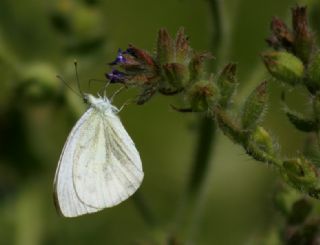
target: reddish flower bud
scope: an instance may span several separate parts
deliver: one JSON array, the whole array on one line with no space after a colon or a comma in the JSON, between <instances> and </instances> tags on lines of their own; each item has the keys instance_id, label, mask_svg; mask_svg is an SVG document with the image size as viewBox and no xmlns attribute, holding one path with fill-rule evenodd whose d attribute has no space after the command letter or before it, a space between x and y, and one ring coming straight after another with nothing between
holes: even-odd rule
<instances>
[{"instance_id":1,"label":"reddish flower bud","mask_svg":"<svg viewBox=\"0 0 320 245\"><path fill-rule=\"evenodd\" d=\"M173 40L166 29L163 28L159 30L157 44L157 60L160 65L173 62L174 60L174 45Z\"/></svg>"},{"instance_id":2,"label":"reddish flower bud","mask_svg":"<svg viewBox=\"0 0 320 245\"><path fill-rule=\"evenodd\" d=\"M315 40L313 35L309 29L307 17L307 11L306 7L299 7L299 6L292 9L292 22L294 33L295 38L294 47L295 54L306 64L308 63L313 50L314 50L315 46Z\"/></svg>"},{"instance_id":3,"label":"reddish flower bud","mask_svg":"<svg viewBox=\"0 0 320 245\"><path fill-rule=\"evenodd\" d=\"M168 64L162 65L167 79L170 84L174 87L179 89L185 87L189 80L189 72L188 68L184 65L177 63L172 63Z\"/></svg>"},{"instance_id":4,"label":"reddish flower bud","mask_svg":"<svg viewBox=\"0 0 320 245\"><path fill-rule=\"evenodd\" d=\"M292 48L293 43L294 39L293 33L289 30L285 23L280 19L276 17L275 16L272 20L271 25L271 29L273 33L273 35L266 41L270 44L269 45L276 49L280 48L280 47L285 49L287 50L291 50Z\"/></svg>"},{"instance_id":5,"label":"reddish flower bud","mask_svg":"<svg viewBox=\"0 0 320 245\"><path fill-rule=\"evenodd\" d=\"M188 39L184 32L184 28L181 27L178 31L176 38L176 62L180 63L185 64L189 62L189 57L190 49Z\"/></svg>"},{"instance_id":6,"label":"reddish flower bud","mask_svg":"<svg viewBox=\"0 0 320 245\"><path fill-rule=\"evenodd\" d=\"M214 57L210 54L211 53L205 52L201 53L195 53L191 60L189 65L191 80L195 81L199 80L203 78L205 74L205 60L206 62L209 58L210 59Z\"/></svg>"}]
</instances>

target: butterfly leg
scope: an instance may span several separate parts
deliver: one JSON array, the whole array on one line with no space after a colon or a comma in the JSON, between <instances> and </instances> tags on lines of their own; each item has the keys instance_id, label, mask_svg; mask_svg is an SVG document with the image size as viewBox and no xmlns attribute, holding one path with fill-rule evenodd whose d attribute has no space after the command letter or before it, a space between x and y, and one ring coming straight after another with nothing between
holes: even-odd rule
<instances>
[{"instance_id":1,"label":"butterfly leg","mask_svg":"<svg viewBox=\"0 0 320 245\"><path fill-rule=\"evenodd\" d=\"M110 84L112 82L108 81L103 88L103 95L105 99L107 96L106 94L107 88Z\"/></svg>"},{"instance_id":2,"label":"butterfly leg","mask_svg":"<svg viewBox=\"0 0 320 245\"><path fill-rule=\"evenodd\" d=\"M123 86L121 87L113 93L113 94L110 98L110 102L112 102L116 95L118 95L122 90L126 88L127 87Z\"/></svg>"},{"instance_id":3,"label":"butterfly leg","mask_svg":"<svg viewBox=\"0 0 320 245\"><path fill-rule=\"evenodd\" d=\"M131 100L127 100L119 109L118 112L122 111L122 109L125 109L123 108L130 104L134 103L134 100L130 99Z\"/></svg>"}]
</instances>

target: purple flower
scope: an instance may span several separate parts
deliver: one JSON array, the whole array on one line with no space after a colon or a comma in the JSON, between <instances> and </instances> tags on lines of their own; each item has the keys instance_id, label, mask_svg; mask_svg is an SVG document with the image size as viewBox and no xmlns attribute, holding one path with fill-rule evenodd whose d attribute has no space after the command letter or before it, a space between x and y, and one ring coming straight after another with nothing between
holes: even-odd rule
<instances>
[{"instance_id":1,"label":"purple flower","mask_svg":"<svg viewBox=\"0 0 320 245\"><path fill-rule=\"evenodd\" d=\"M118 50L118 54L116 58L113 62L109 63L109 65L116 65L120 63L125 63L126 61L126 60L123 55L124 53L125 55L125 52L121 52L123 51L119 48Z\"/></svg>"},{"instance_id":2,"label":"purple flower","mask_svg":"<svg viewBox=\"0 0 320 245\"><path fill-rule=\"evenodd\" d=\"M127 78L127 74L123 72L116 70L112 70L112 72L106 74L106 78L110 80L111 83L124 83Z\"/></svg>"}]
</instances>

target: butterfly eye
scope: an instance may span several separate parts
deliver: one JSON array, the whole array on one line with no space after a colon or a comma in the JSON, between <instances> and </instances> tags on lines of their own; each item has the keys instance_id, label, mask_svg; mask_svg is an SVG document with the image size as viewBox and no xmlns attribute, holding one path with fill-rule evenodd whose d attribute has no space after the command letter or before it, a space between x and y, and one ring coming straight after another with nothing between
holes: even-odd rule
<instances>
[{"instance_id":1,"label":"butterfly eye","mask_svg":"<svg viewBox=\"0 0 320 245\"><path fill-rule=\"evenodd\" d=\"M84 94L83 96L83 100L85 104L88 104L89 100L89 95L88 94Z\"/></svg>"}]
</instances>

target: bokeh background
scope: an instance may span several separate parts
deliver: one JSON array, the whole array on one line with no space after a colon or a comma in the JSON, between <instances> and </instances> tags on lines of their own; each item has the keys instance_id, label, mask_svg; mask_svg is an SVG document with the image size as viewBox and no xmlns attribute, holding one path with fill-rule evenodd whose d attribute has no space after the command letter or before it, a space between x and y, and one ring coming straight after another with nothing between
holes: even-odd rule
<instances>
[{"instance_id":1,"label":"bokeh background","mask_svg":"<svg viewBox=\"0 0 320 245\"><path fill-rule=\"evenodd\" d=\"M222 50L213 50L214 20L209 0L166 0L158 1L136 0L85 0L81 1L63 0L51 1L29 0L0 0L0 244L34 245L47 244L164 244L169 233L177 234L178 240L187 241L191 244L259 244L267 236L275 223L281 221L273 206L273 195L280 181L272 169L249 158L240 147L236 146L219 132L201 193L194 202L197 210L195 215L192 208L181 211L184 201L184 195L196 146L199 115L181 114L172 111L169 106L175 99L157 96L143 106L129 105L120 114L123 123L139 149L143 163L145 178L136 198L132 198L115 207L93 214L73 219L61 218L56 212L52 197L52 185L56 166L62 147L72 126L85 110L86 105L55 76L60 74L68 84L76 89L73 61L77 59L82 90L96 94L103 85L103 81L88 83L89 79L105 80L104 73L111 69L106 64L113 60L119 48L125 48L130 43L150 51L154 49L158 29L165 26L173 35L180 26L184 26L194 49L207 50L219 56L209 65L218 72L228 60L238 63L238 76L241 84L236 101L238 105L261 80L269 78L258 54L267 48L264 40L269 34L269 24L272 16L279 16L289 21L290 9L297 2L292 0L272 0L266 1L244 0L220 0L224 28ZM300 150L303 136L296 132L280 111L279 96L282 87L274 81L271 85L272 98L265 124L280 142L283 154L290 157ZM115 103L118 107L138 93L135 88L117 95ZM302 109L305 102L303 93L296 93L292 102ZM305 1L311 10L318 7L311 1ZM109 94L116 90L116 86L110 86ZM149 208L155 218L148 219ZM149 207L148 209L141 206L141 202Z\"/></svg>"}]
</instances>

